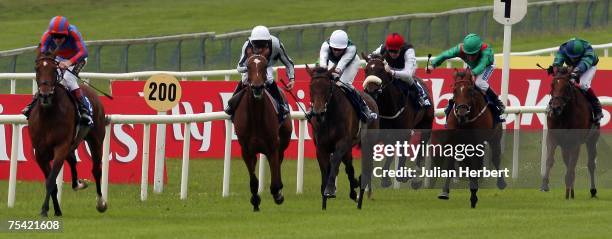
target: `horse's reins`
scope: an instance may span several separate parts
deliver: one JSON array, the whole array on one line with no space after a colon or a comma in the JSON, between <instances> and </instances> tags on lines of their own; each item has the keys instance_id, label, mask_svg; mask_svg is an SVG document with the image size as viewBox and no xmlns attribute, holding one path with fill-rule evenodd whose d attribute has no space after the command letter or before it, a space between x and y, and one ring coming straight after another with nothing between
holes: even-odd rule
<instances>
[{"instance_id":1,"label":"horse's reins","mask_svg":"<svg viewBox=\"0 0 612 239\"><path fill-rule=\"evenodd\" d=\"M305 118L309 121L310 121L311 116L308 114L299 102L299 101L295 95L294 95L292 91L287 89L288 87L284 80L282 79L280 79L280 81L283 85L285 87L285 91L289 93L295 101L301 111L305 114Z\"/></svg>"},{"instance_id":2,"label":"horse's reins","mask_svg":"<svg viewBox=\"0 0 612 239\"><path fill-rule=\"evenodd\" d=\"M81 77L73 71L67 68L63 70L59 68L59 61L56 59L52 57L43 57L39 59L36 60L39 61L45 59L49 59L55 62L58 74L56 75L57 79L56 78L57 83L59 83L64 80L64 75L66 71L70 73L74 76L80 81L84 83L93 89L102 94L106 97L112 100L114 99L112 96L99 89L88 82L81 79Z\"/></svg>"}]
</instances>

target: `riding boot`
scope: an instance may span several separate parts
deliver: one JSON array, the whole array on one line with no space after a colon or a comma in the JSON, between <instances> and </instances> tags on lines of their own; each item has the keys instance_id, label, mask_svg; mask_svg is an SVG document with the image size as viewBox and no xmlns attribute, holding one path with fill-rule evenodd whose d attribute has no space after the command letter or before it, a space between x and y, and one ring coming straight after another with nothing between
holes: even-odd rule
<instances>
[{"instance_id":1,"label":"riding boot","mask_svg":"<svg viewBox=\"0 0 612 239\"><path fill-rule=\"evenodd\" d=\"M369 107L365 101L354 88L347 88L350 95L350 98L354 99L352 100L351 100L356 108L356 110L357 110L361 120L367 123L369 123L378 118L378 117L377 113L371 111Z\"/></svg>"},{"instance_id":2,"label":"riding boot","mask_svg":"<svg viewBox=\"0 0 612 239\"><path fill-rule=\"evenodd\" d=\"M485 93L489 99L489 100L494 101L493 103L495 104L495 108L497 112L495 112L497 115L497 120L498 122L502 122L506 121L502 117L503 114L506 109L506 107L502 101L501 103L501 101L493 89L492 90L490 86Z\"/></svg>"},{"instance_id":3,"label":"riding boot","mask_svg":"<svg viewBox=\"0 0 612 239\"><path fill-rule=\"evenodd\" d=\"M278 107L279 120L283 120L285 116L289 111L289 107L288 104L283 98L278 87L274 81L273 80L270 84L266 84L266 87L271 96L274 98Z\"/></svg>"},{"instance_id":4,"label":"riding boot","mask_svg":"<svg viewBox=\"0 0 612 239\"><path fill-rule=\"evenodd\" d=\"M449 100L447 106L444 111L446 117L447 116L448 116L454 106L454 99L452 98L450 99Z\"/></svg>"},{"instance_id":5,"label":"riding boot","mask_svg":"<svg viewBox=\"0 0 612 239\"><path fill-rule=\"evenodd\" d=\"M242 94L237 94L244 88L244 84L241 82L239 82L226 107L224 110L225 113L231 116L232 115L233 115L235 110L237 106L240 101Z\"/></svg>"},{"instance_id":6,"label":"riding boot","mask_svg":"<svg viewBox=\"0 0 612 239\"><path fill-rule=\"evenodd\" d=\"M592 89L593 88L589 88L589 89L585 91L585 95L591 104L593 111L593 121L598 124L603 116L602 110L602 106L599 100Z\"/></svg>"},{"instance_id":7,"label":"riding boot","mask_svg":"<svg viewBox=\"0 0 612 239\"><path fill-rule=\"evenodd\" d=\"M81 124L91 127L93 126L93 121L92 112L93 110L90 102L88 98L84 95L82 93L82 92L80 88L72 91L72 93L77 101L80 121Z\"/></svg>"},{"instance_id":8,"label":"riding boot","mask_svg":"<svg viewBox=\"0 0 612 239\"><path fill-rule=\"evenodd\" d=\"M34 93L32 101L20 112L27 118L25 119L29 119L30 114L33 107L37 101L38 97L38 93Z\"/></svg>"},{"instance_id":9,"label":"riding boot","mask_svg":"<svg viewBox=\"0 0 612 239\"><path fill-rule=\"evenodd\" d=\"M431 106L431 104L428 98L428 96L424 90L421 85L416 82L414 82L410 87L413 92L416 92L416 99L421 107L426 108Z\"/></svg>"}]
</instances>

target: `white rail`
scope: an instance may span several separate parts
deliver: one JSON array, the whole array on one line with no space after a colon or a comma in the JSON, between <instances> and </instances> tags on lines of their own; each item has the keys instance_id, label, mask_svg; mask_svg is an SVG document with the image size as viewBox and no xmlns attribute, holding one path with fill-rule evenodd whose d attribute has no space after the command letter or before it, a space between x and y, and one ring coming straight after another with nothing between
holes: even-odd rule
<instances>
[{"instance_id":1,"label":"white rail","mask_svg":"<svg viewBox=\"0 0 612 239\"><path fill-rule=\"evenodd\" d=\"M109 115L110 124L106 126L106 136L104 140L102 166L102 192L104 200L108 199L108 184L111 124L144 124L142 165L141 190L141 200L147 200L149 157L148 150L150 139L150 124L159 124L184 123L185 133L183 144L183 151L181 177L180 199L185 200L187 196L188 186L189 155L190 145L189 124L193 122L204 122L216 120L224 120L226 124L225 140L223 185L222 194L223 198L229 196L232 125L228 115L223 112L204 113L183 115ZM17 169L17 146L20 141L21 135L20 126L28 123L23 115L0 115L0 124L13 124L8 195L8 208L14 207ZM523 106L519 107L507 107L505 114L515 114L513 149L512 178L518 178L518 158L520 119L521 115L525 113L545 113L547 107L541 106ZM303 193L304 157L304 142L307 125L304 113L297 111L293 111L290 118L299 120L298 133L297 177L297 194ZM607 106L612 106L612 97L601 97L601 104ZM542 167L545 163L546 147L542 147L541 161ZM544 130L542 141L544 146L547 137L546 122L543 122ZM444 116L444 109L435 109L435 116ZM263 181L263 159L260 163L260 183ZM259 184L260 189L264 184Z\"/></svg>"}]
</instances>

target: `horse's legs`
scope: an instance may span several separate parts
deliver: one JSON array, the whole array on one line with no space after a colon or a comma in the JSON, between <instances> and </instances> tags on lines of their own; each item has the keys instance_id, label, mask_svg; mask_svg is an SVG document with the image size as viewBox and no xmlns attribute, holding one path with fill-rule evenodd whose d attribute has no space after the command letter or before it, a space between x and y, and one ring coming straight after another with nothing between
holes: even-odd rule
<instances>
[{"instance_id":1,"label":"horse's legs","mask_svg":"<svg viewBox=\"0 0 612 239\"><path fill-rule=\"evenodd\" d=\"M542 177L542 180L541 191L545 192L549 191L549 184L550 172L554 164L554 158L555 150L557 146L556 142L554 142L554 137L550 137L550 133L548 139L548 144L546 145L547 151L547 156L544 174Z\"/></svg>"},{"instance_id":2,"label":"horse's legs","mask_svg":"<svg viewBox=\"0 0 612 239\"><path fill-rule=\"evenodd\" d=\"M438 195L438 199L448 200L451 197L449 196L450 190L450 185L451 177L446 177L448 178L444 178L444 183L442 188L442 192ZM453 169L454 167L454 159L452 158L445 158L442 160L445 160L446 164L446 169L449 170Z\"/></svg>"},{"instance_id":3,"label":"horse's legs","mask_svg":"<svg viewBox=\"0 0 612 239\"><path fill-rule=\"evenodd\" d=\"M470 177L469 180L469 185L471 194L470 201L471 208L475 208L478 201L477 193L478 189L478 178L474 177Z\"/></svg>"},{"instance_id":4,"label":"horse's legs","mask_svg":"<svg viewBox=\"0 0 612 239\"><path fill-rule=\"evenodd\" d=\"M350 147L343 143L336 144L336 149L333 153L330 158L330 166L328 171L329 173L327 180L326 186L324 192L324 196L331 197L335 197L336 193L336 186L335 182L339 169L339 165L345 153L351 153L347 151L349 151Z\"/></svg>"},{"instance_id":5,"label":"horse's legs","mask_svg":"<svg viewBox=\"0 0 612 239\"><path fill-rule=\"evenodd\" d=\"M78 179L78 176L76 166L77 163L75 154L76 153L72 152L68 155L67 159L68 163L69 164L72 176L72 189L75 191L81 190L87 188L87 184L84 180Z\"/></svg>"},{"instance_id":6,"label":"horse's legs","mask_svg":"<svg viewBox=\"0 0 612 239\"><path fill-rule=\"evenodd\" d=\"M284 197L282 193L283 184L282 183L281 172L280 161L278 151L272 150L272 154L268 156L268 161L270 169L271 175L271 179L270 190L276 204L280 205L284 202Z\"/></svg>"},{"instance_id":7,"label":"horse's legs","mask_svg":"<svg viewBox=\"0 0 612 239\"><path fill-rule=\"evenodd\" d=\"M356 201L357 199L357 194L355 190L355 188L359 187L359 182L355 177L355 172L352 161L352 154L348 151L344 156L342 160L345 166L345 171L347 175L350 184L349 185L350 192L349 196L352 200Z\"/></svg>"},{"instance_id":8,"label":"horse's legs","mask_svg":"<svg viewBox=\"0 0 612 239\"><path fill-rule=\"evenodd\" d=\"M574 199L574 192L575 170L579 153L580 145L569 147L563 147L562 150L564 161L566 165L566 173L565 177L566 191L566 199Z\"/></svg>"},{"instance_id":9,"label":"horse's legs","mask_svg":"<svg viewBox=\"0 0 612 239\"><path fill-rule=\"evenodd\" d=\"M49 199L51 196L53 201L55 214L57 216L61 216L62 214L57 197L57 188L56 179L63 164L67 156L68 150L68 143L65 147L59 148L54 151L53 159L51 162L51 167L49 173L46 178L45 185L46 183L46 194L45 199L43 203L41 212L41 216L46 217L49 209Z\"/></svg>"},{"instance_id":10,"label":"horse's legs","mask_svg":"<svg viewBox=\"0 0 612 239\"><path fill-rule=\"evenodd\" d=\"M92 173L96 182L96 189L97 197L96 208L101 214L107 210L107 205L106 201L102 198L101 183L101 179L102 171L101 173L102 159L102 141L94 137L88 137L86 140L88 144L91 151L92 161Z\"/></svg>"},{"instance_id":11,"label":"horse's legs","mask_svg":"<svg viewBox=\"0 0 612 239\"><path fill-rule=\"evenodd\" d=\"M259 211L259 207L261 200L260 196L258 194L258 190L259 182L255 174L255 169L257 161L256 154L249 152L247 147L242 147L242 155L248 171L250 178L250 188L252 196L250 201L253 206L253 211Z\"/></svg>"},{"instance_id":12,"label":"horse's legs","mask_svg":"<svg viewBox=\"0 0 612 239\"><path fill-rule=\"evenodd\" d=\"M319 165L321 176L321 183L320 190L322 198L322 209L325 210L326 208L326 197L324 194L324 192L327 180L327 176L329 172L329 153L323 150L316 146L317 150L317 160Z\"/></svg>"},{"instance_id":13,"label":"horse's legs","mask_svg":"<svg viewBox=\"0 0 612 239\"><path fill-rule=\"evenodd\" d=\"M49 176L50 171L50 167L49 163L50 159L45 157L44 155L49 155L48 153L40 151L37 151L35 154L37 162L39 167L43 173L45 178L45 189L46 187L46 180ZM48 203L49 197L50 195L46 194L44 202L42 206L41 212L41 216L46 217L47 217L47 213L49 209Z\"/></svg>"},{"instance_id":14,"label":"horse's legs","mask_svg":"<svg viewBox=\"0 0 612 239\"><path fill-rule=\"evenodd\" d=\"M588 154L588 169L590 177L590 190L591 196L592 198L596 198L597 191L595 183L595 179L596 159L597 153L596 144L597 140L592 140L588 139L586 143L587 150Z\"/></svg>"},{"instance_id":15,"label":"horse's legs","mask_svg":"<svg viewBox=\"0 0 612 239\"><path fill-rule=\"evenodd\" d=\"M496 140L492 140L489 145L491 150L491 161L496 170L500 170L501 164L501 141ZM497 176L497 187L502 190L506 188L507 185L505 181L503 176L499 176L498 178Z\"/></svg>"},{"instance_id":16,"label":"horse's legs","mask_svg":"<svg viewBox=\"0 0 612 239\"><path fill-rule=\"evenodd\" d=\"M381 187L386 188L390 186L391 186L392 182L389 176L386 175L381 178ZM393 157L386 157L382 160L384 161L383 170L384 171L389 170L390 166L394 159Z\"/></svg>"},{"instance_id":17,"label":"horse's legs","mask_svg":"<svg viewBox=\"0 0 612 239\"><path fill-rule=\"evenodd\" d=\"M424 165L425 159L422 154L418 154L415 161L416 169L416 175L421 175ZM427 129L426 130L422 130L416 131L420 133L420 142L424 142L424 147L428 143L431 136L431 131ZM417 177L413 178L410 186L414 189L418 189L422 187L423 182L423 178Z\"/></svg>"}]
</instances>

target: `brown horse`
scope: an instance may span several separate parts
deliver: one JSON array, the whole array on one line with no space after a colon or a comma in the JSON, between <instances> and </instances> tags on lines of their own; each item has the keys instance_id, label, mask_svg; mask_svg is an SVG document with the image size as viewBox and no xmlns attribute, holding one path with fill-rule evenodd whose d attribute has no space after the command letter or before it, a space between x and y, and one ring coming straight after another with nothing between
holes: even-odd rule
<instances>
[{"instance_id":1,"label":"brown horse","mask_svg":"<svg viewBox=\"0 0 612 239\"><path fill-rule=\"evenodd\" d=\"M546 165L541 188L542 191L549 191L549 183L550 171L554 163L554 154L557 146L561 147L563 157L566 168L565 180L566 188L565 199L574 198L574 190L575 172L581 145L586 144L588 155L588 169L590 176L591 187L590 188L591 197L596 197L595 174L597 149L596 144L600 135L599 126L591 121L592 110L588 101L576 85L569 80L572 69L562 67L553 78L551 86L551 98L549 111L547 115L547 122L549 129L547 137L547 156Z\"/></svg>"},{"instance_id":2,"label":"brown horse","mask_svg":"<svg viewBox=\"0 0 612 239\"><path fill-rule=\"evenodd\" d=\"M235 125L235 129L242 151L242 155L248 170L250 177L251 203L255 211L259 211L259 207L261 200L258 194L258 180L255 174L255 168L257 161L257 154L262 152L267 158L269 163L271 174L271 181L270 190L276 204L282 204L284 200L282 192L281 166L284 156L284 152L288 146L292 129L292 125L290 119L284 119L283 122L279 123L273 99L265 89L266 71L268 61L263 55L256 54L249 56L246 63L247 69L248 85L238 94L244 94L237 106L233 119Z\"/></svg>"},{"instance_id":3,"label":"brown horse","mask_svg":"<svg viewBox=\"0 0 612 239\"><path fill-rule=\"evenodd\" d=\"M366 76L374 76L381 81L368 81L364 82L364 91L375 99L380 111L380 129L405 129L409 130L416 129L425 129L419 133L420 138L418 142L428 142L431 135L432 124L434 119L434 111L433 107L417 109L411 101L409 97L403 97L403 93L399 87L395 85L397 79L392 77L391 74L385 71L385 66L384 57L380 55L372 55L368 57L363 52L362 55L367 62L365 69ZM420 154L415 161L418 171L422 168L423 158ZM422 182L419 178L412 181L412 187L416 189L421 187ZM391 185L391 180L387 177L382 177L382 186L387 187ZM388 170L393 158L388 158L385 162L383 170ZM404 167L406 161L406 157L400 157L398 167ZM396 179L401 182L405 182L410 178L406 177L397 177ZM429 91L421 79L415 78L419 84ZM431 97L428 101L432 102Z\"/></svg>"},{"instance_id":4,"label":"brown horse","mask_svg":"<svg viewBox=\"0 0 612 239\"><path fill-rule=\"evenodd\" d=\"M331 73L335 66L328 70L318 66L312 69L306 65L306 69L311 78L310 86L311 114L314 119L310 121L312 125L317 157L321 173L321 180L322 209L326 209L327 198L335 198L336 188L335 184L340 162L344 163L350 186L349 198L357 201L357 195L355 188L360 187L358 206L360 209L363 196L364 188L355 177L355 173L352 163L352 148L360 143L368 129L378 129L378 120L375 120L368 125L360 121L348 98L344 94L341 89L332 79ZM359 92L373 112L379 112L373 99L364 93Z\"/></svg>"},{"instance_id":5,"label":"brown horse","mask_svg":"<svg viewBox=\"0 0 612 239\"><path fill-rule=\"evenodd\" d=\"M454 106L446 119L448 131L441 133L446 135L446 143L457 144L482 144L486 141L488 143L491 154L491 161L496 169L500 169L501 157L501 145L502 129L501 124L494 124L494 116L487 104L482 91L475 87L472 72L468 69L464 71L458 71L454 73L453 95L455 102ZM459 162L460 166L472 169L480 169L483 165L483 158L475 156L469 157ZM478 181L478 177L469 177L469 186L471 193L471 207L475 208L477 201ZM442 191L437 198L445 200L449 200L450 184L450 177L445 180ZM456 159L446 159L445 161L447 170L454 169ZM497 177L497 184L498 188L503 189L507 186L503 177Z\"/></svg>"},{"instance_id":6,"label":"brown horse","mask_svg":"<svg viewBox=\"0 0 612 239\"><path fill-rule=\"evenodd\" d=\"M102 198L100 183L101 172L102 145L105 134L105 118L104 109L97 95L88 86L80 85L83 92L90 100L93 110L93 118L94 124L93 128L81 127L77 137L77 115L76 106L71 99L66 88L60 84L64 74L58 71L58 64L53 53L41 53L37 56L36 65L36 80L38 87L37 95L38 99L31 112L28 122L28 129L37 162L45 176L46 194L44 202L42 206L41 215L46 217L49 209L49 198L52 198L56 217L62 214L57 198L57 191L56 178L66 159L69 164L72 175L72 186L75 191L86 187L84 180L78 180L76 168L76 159L74 151L84 137L90 149L93 162L92 172L96 182L97 190L97 203L96 207L99 212L104 212L107 208L107 204Z\"/></svg>"}]
</instances>

